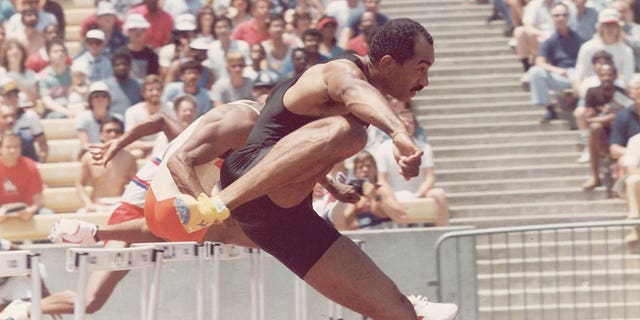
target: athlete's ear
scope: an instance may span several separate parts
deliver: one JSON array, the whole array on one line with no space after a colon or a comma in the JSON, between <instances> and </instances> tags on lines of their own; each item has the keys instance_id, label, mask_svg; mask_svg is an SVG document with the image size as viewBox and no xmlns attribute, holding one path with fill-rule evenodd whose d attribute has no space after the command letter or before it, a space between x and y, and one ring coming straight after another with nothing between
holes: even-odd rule
<instances>
[{"instance_id":1,"label":"athlete's ear","mask_svg":"<svg viewBox=\"0 0 640 320\"><path fill-rule=\"evenodd\" d=\"M391 67L396 63L394 59L389 55L384 55L379 61L379 68L381 72L388 72L390 67Z\"/></svg>"}]
</instances>

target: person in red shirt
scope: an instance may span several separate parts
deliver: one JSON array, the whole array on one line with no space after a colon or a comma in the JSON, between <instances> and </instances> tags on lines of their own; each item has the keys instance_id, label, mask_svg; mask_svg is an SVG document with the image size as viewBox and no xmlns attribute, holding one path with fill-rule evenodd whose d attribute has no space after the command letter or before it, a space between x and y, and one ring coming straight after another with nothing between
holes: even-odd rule
<instances>
[{"instance_id":1,"label":"person in red shirt","mask_svg":"<svg viewBox=\"0 0 640 320\"><path fill-rule=\"evenodd\" d=\"M254 44L259 43L270 38L267 28L267 22L270 13L269 8L270 4L270 0L257 0L252 5L252 19L242 23L235 27L231 37L234 40L242 40L248 43L250 46Z\"/></svg>"},{"instance_id":2,"label":"person in red shirt","mask_svg":"<svg viewBox=\"0 0 640 320\"><path fill-rule=\"evenodd\" d=\"M42 179L34 161L21 155L21 137L13 132L8 132L3 134L0 144L0 181L0 221L6 219L8 215L14 215L26 221L31 219L36 214L52 213L51 210L43 208L42 194L43 188ZM9 208L13 210L6 210Z\"/></svg>"},{"instance_id":3,"label":"person in red shirt","mask_svg":"<svg viewBox=\"0 0 640 320\"><path fill-rule=\"evenodd\" d=\"M159 48L169 43L174 24L172 16L168 13L160 8L158 4L159 0L144 0L142 4L129 10L129 15L134 13L141 14L150 23L150 27L147 30L144 43L154 49Z\"/></svg>"}]
</instances>

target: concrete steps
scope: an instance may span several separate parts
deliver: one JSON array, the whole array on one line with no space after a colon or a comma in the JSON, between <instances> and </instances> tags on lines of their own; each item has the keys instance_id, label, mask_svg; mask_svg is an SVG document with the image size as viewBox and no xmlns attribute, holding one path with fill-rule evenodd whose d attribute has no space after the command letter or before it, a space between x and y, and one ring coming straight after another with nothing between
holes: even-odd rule
<instances>
[{"instance_id":1,"label":"concrete steps","mask_svg":"<svg viewBox=\"0 0 640 320\"><path fill-rule=\"evenodd\" d=\"M441 136L429 137L429 142L431 146L437 148L442 147L476 145L509 143L524 143L548 141L570 141L577 142L578 133L565 130L557 131L531 132L509 133L493 133L473 135ZM428 116L423 118L423 122L429 125L434 124L434 119L442 121L442 119L447 120L454 120L465 115L448 115L443 117L433 116ZM481 116L484 114L480 113L477 115ZM537 163L539 161L533 161Z\"/></svg>"}]
</instances>

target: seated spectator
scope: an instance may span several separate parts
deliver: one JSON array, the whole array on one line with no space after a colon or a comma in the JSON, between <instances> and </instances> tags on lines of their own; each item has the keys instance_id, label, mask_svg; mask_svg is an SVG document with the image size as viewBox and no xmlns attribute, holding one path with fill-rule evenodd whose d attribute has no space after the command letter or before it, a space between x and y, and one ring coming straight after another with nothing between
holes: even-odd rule
<instances>
[{"instance_id":1,"label":"seated spectator","mask_svg":"<svg viewBox=\"0 0 640 320\"><path fill-rule=\"evenodd\" d=\"M90 90L88 101L89 109L80 114L76 119L76 129L77 135L80 141L81 148L79 156L81 157L89 148L90 145L100 143L100 124L106 119L111 116L110 109L111 96L108 88L104 82L98 81L90 85Z\"/></svg>"},{"instance_id":2,"label":"seated spectator","mask_svg":"<svg viewBox=\"0 0 640 320\"><path fill-rule=\"evenodd\" d=\"M614 159L619 160L620 164L622 162L622 158L627 150L627 144L632 137L640 133L640 74L635 74L629 83L629 94L633 101L633 105L622 108L616 115L612 125L609 137L609 156Z\"/></svg>"},{"instance_id":3,"label":"seated spectator","mask_svg":"<svg viewBox=\"0 0 640 320\"><path fill-rule=\"evenodd\" d=\"M288 78L292 78L296 77L300 75L310 66L307 59L307 54L305 48L296 48L291 52L291 57L292 71L288 74Z\"/></svg>"},{"instance_id":4,"label":"seated spectator","mask_svg":"<svg viewBox=\"0 0 640 320\"><path fill-rule=\"evenodd\" d=\"M249 20L239 24L234 24L234 29L231 38L235 40L242 40L246 42L250 45L269 39L269 36L267 22L269 18L269 14L270 0L257 0L251 4L251 14L252 18Z\"/></svg>"},{"instance_id":5,"label":"seated spectator","mask_svg":"<svg viewBox=\"0 0 640 320\"><path fill-rule=\"evenodd\" d=\"M346 30L349 26L364 10L363 1L357 0L334 0L326 4L325 15L330 16L335 18L337 23L336 37L338 40L338 47L344 48L351 35L341 36L346 32L351 32ZM321 29L319 25L317 29Z\"/></svg>"},{"instance_id":6,"label":"seated spectator","mask_svg":"<svg viewBox=\"0 0 640 320\"><path fill-rule=\"evenodd\" d=\"M252 100L260 102L265 102L267 97L270 93L272 89L276 86L278 82L278 75L267 70L259 72L257 77L253 80L252 93Z\"/></svg>"},{"instance_id":7,"label":"seated spectator","mask_svg":"<svg viewBox=\"0 0 640 320\"><path fill-rule=\"evenodd\" d=\"M229 51L227 54L227 70L229 74L229 78L223 78L215 82L211 90L211 97L214 107L237 100L244 99L252 99L251 91L252 89L252 79L243 76L243 71L245 67L245 57L240 52L234 51Z\"/></svg>"},{"instance_id":8,"label":"seated spectator","mask_svg":"<svg viewBox=\"0 0 640 320\"><path fill-rule=\"evenodd\" d=\"M361 21L362 15L362 11L355 16L356 18L350 21L348 27L344 29L340 35L339 43L345 48L349 40L358 35L362 32L359 28ZM380 13L380 0L363 0L364 7L364 11L368 11L373 13L375 15L376 27L379 27L386 23L389 19L386 15Z\"/></svg>"},{"instance_id":9,"label":"seated spectator","mask_svg":"<svg viewBox=\"0 0 640 320\"><path fill-rule=\"evenodd\" d=\"M625 90L614 85L617 74L614 65L604 65L600 68L598 75L601 83L598 87L591 88L587 91L585 116L590 126L589 139L589 147L591 170L591 178L585 182L582 186L584 190L590 190L601 185L599 177L599 160L602 155L608 156L609 152L608 147L608 133L617 112L625 107L629 105L630 100L625 95Z\"/></svg>"},{"instance_id":10,"label":"seated spectator","mask_svg":"<svg viewBox=\"0 0 640 320\"><path fill-rule=\"evenodd\" d=\"M610 3L611 8L615 9L619 13L623 31L625 35L625 42L634 52L635 70L640 70L640 25L634 22L633 21L633 14L630 7L628 2L621 0L616 0Z\"/></svg>"},{"instance_id":11,"label":"seated spectator","mask_svg":"<svg viewBox=\"0 0 640 320\"><path fill-rule=\"evenodd\" d=\"M80 160L81 164L80 174L75 184L76 192L84 204L83 208L79 209L78 213L100 212L105 213L110 213L116 206L120 204L120 197L123 193L125 187L128 183L135 175L137 171L137 160L128 150L119 150L106 166L96 166L92 165L93 161L92 155L88 152L83 155ZM121 136L124 132L124 123L116 117L109 116L100 122L100 142L105 143ZM92 187L92 191L88 193L87 186Z\"/></svg>"},{"instance_id":12,"label":"seated spectator","mask_svg":"<svg viewBox=\"0 0 640 320\"><path fill-rule=\"evenodd\" d=\"M43 47L35 53L30 55L27 59L26 64L27 68L37 73L38 73L48 66L49 58L47 53L46 44L51 41L55 39L62 39L61 34L56 25L50 25L45 27L44 36L46 41L44 47ZM72 57L68 56L67 59L67 64L70 65L72 64Z\"/></svg>"},{"instance_id":13,"label":"seated spectator","mask_svg":"<svg viewBox=\"0 0 640 320\"><path fill-rule=\"evenodd\" d=\"M12 3L12 1L6 0L0 0L0 25L5 26L4 25L15 13L15 9ZM3 28L4 31L4 26Z\"/></svg>"},{"instance_id":14,"label":"seated spectator","mask_svg":"<svg viewBox=\"0 0 640 320\"><path fill-rule=\"evenodd\" d=\"M170 1L163 1L163 11L170 13L175 20L178 16L182 14L190 14L195 16L201 8L206 1L198 0L174 0Z\"/></svg>"},{"instance_id":15,"label":"seated spectator","mask_svg":"<svg viewBox=\"0 0 640 320\"><path fill-rule=\"evenodd\" d=\"M374 33L378 26L375 21L375 14L369 11L364 11L360 16L358 29L360 32L360 34L350 39L347 43L345 50L353 52L359 55L366 56L368 53L369 44Z\"/></svg>"},{"instance_id":16,"label":"seated spectator","mask_svg":"<svg viewBox=\"0 0 640 320\"><path fill-rule=\"evenodd\" d=\"M527 72L527 77L530 84L531 92L531 99L534 106L546 108L546 112L540 123L546 123L558 117L554 107L551 103L551 98L548 91L553 91L559 93L572 87L572 78L578 54L580 47L584 41L578 34L569 28L568 23L568 7L563 3L557 3L551 9L555 30L548 39L542 42L537 54L535 61L535 65Z\"/></svg>"},{"instance_id":17,"label":"seated spectator","mask_svg":"<svg viewBox=\"0 0 640 320\"><path fill-rule=\"evenodd\" d=\"M266 59L266 53L264 49L260 43L255 43L257 44L252 45L250 49L250 59L251 63L250 66L246 67L244 71L245 76L252 78L255 78L261 70L268 70L268 63ZM225 69L226 72L226 66Z\"/></svg>"},{"instance_id":18,"label":"seated spectator","mask_svg":"<svg viewBox=\"0 0 640 320\"><path fill-rule=\"evenodd\" d=\"M175 21L174 29L172 33L172 38L170 43L162 47L159 52L159 56L160 74L163 80L166 79L166 76L169 70L175 61L180 61L187 58L189 53L189 44L195 37L196 24L194 15L188 14L184 14L177 17Z\"/></svg>"},{"instance_id":19,"label":"seated spectator","mask_svg":"<svg viewBox=\"0 0 640 320\"><path fill-rule=\"evenodd\" d=\"M167 44L168 44L171 37L171 32L174 23L171 15L159 7L158 0L143 0L143 4L132 8L129 12L129 17L133 14L138 14L144 17L149 24L148 31L144 36L144 44L147 45L153 49L158 49Z\"/></svg>"},{"instance_id":20,"label":"seated spectator","mask_svg":"<svg viewBox=\"0 0 640 320\"><path fill-rule=\"evenodd\" d=\"M86 64L88 72L87 77L90 82L101 81L113 76L113 68L110 59L103 54L103 49L105 45L105 36L104 32L98 29L94 29L87 32L85 42L87 46L88 50L78 56L74 60L73 64Z\"/></svg>"},{"instance_id":21,"label":"seated spectator","mask_svg":"<svg viewBox=\"0 0 640 320\"><path fill-rule=\"evenodd\" d=\"M205 43L209 44L215 40L215 33L214 29L216 18L216 14L214 10L211 6L204 6L198 10L196 14L196 38L200 38L206 41Z\"/></svg>"},{"instance_id":22,"label":"seated spectator","mask_svg":"<svg viewBox=\"0 0 640 320\"><path fill-rule=\"evenodd\" d=\"M196 99L198 108L198 116L200 116L212 108L212 102L208 90L199 86L200 79L202 71L202 64L193 60L189 60L181 64L180 69L180 81L173 82L167 85L162 93L161 100L163 104L170 103L178 97L187 94L191 95Z\"/></svg>"},{"instance_id":23,"label":"seated spectator","mask_svg":"<svg viewBox=\"0 0 640 320\"><path fill-rule=\"evenodd\" d=\"M596 26L598 19L598 10L597 10L590 6L586 6L587 0L573 0L572 2L575 4L577 13L576 17L577 19L577 23L576 27L572 30L576 32L584 41L588 41L592 38L596 31Z\"/></svg>"},{"instance_id":24,"label":"seated spectator","mask_svg":"<svg viewBox=\"0 0 640 320\"><path fill-rule=\"evenodd\" d=\"M304 32L302 36L303 42L303 48L305 52L305 57L307 66L312 66L319 63L323 63L329 60L327 57L319 53L319 46L322 41L322 34L316 29L309 29ZM294 47L289 57L286 58L283 73L284 71L283 77L289 77L294 70L292 61Z\"/></svg>"},{"instance_id":25,"label":"seated spectator","mask_svg":"<svg viewBox=\"0 0 640 320\"><path fill-rule=\"evenodd\" d=\"M14 132L20 137L21 141L21 155L30 159L37 162L38 160L38 155L35 146L34 141L30 135L24 135L22 131L17 130L16 125L17 117L17 113L16 109L7 105L2 104L0 107L0 132Z\"/></svg>"},{"instance_id":26,"label":"seated spectator","mask_svg":"<svg viewBox=\"0 0 640 320\"><path fill-rule=\"evenodd\" d=\"M57 22L55 24L59 29L62 38L65 38L66 19L65 18L62 6L54 0L44 0L44 4L42 6L42 10L55 16Z\"/></svg>"},{"instance_id":27,"label":"seated spectator","mask_svg":"<svg viewBox=\"0 0 640 320\"><path fill-rule=\"evenodd\" d=\"M164 80L165 85L177 81L180 75L179 72L181 64L186 61L191 60L198 62L202 67L201 73L198 86L204 88L210 88L214 81L213 73L211 70L210 66L207 62L207 52L211 46L208 41L202 38L198 38L193 40L189 43L187 55L185 58L175 60L169 69Z\"/></svg>"},{"instance_id":28,"label":"seated spectator","mask_svg":"<svg viewBox=\"0 0 640 320\"><path fill-rule=\"evenodd\" d=\"M112 3L104 1L100 1L97 6L96 13L96 21L97 27L91 29L98 29L104 32L105 38L105 45L103 49L103 53L106 57L110 58L113 52L119 48L127 45L128 39L124 34L122 30L122 23L118 21L114 5ZM86 41L86 33L84 33L82 39Z\"/></svg>"},{"instance_id":29,"label":"seated spectator","mask_svg":"<svg viewBox=\"0 0 640 320\"><path fill-rule=\"evenodd\" d=\"M542 0L533 0L525 7L521 26L515 28L513 34L516 41L515 48L517 56L521 61L525 72L527 72L531 65L531 58L535 55L538 50L538 45L547 39L554 32L554 23L552 15L552 10L554 6L554 1ZM576 6L571 2L561 2L566 5L567 11L562 14L567 14L568 24L570 28L575 29L576 23Z\"/></svg>"},{"instance_id":30,"label":"seated spectator","mask_svg":"<svg viewBox=\"0 0 640 320\"><path fill-rule=\"evenodd\" d=\"M302 40L302 34L311 27L313 20L312 16L308 9L303 7L296 7L295 10L290 10L286 13L292 12L289 19L287 14L283 15L285 22L285 31L284 38L287 43L291 43L296 47L300 47L303 45Z\"/></svg>"},{"instance_id":31,"label":"seated spectator","mask_svg":"<svg viewBox=\"0 0 640 320\"><path fill-rule=\"evenodd\" d=\"M51 210L44 207L42 196L43 189L43 183L35 162L28 158L21 155L21 140L19 135L11 132L7 132L2 135L0 143L0 178L3 182L0 186L0 205L5 205L12 204L19 208L13 215L14 215L25 221L31 220L34 215L54 214Z\"/></svg>"},{"instance_id":32,"label":"seated spectator","mask_svg":"<svg viewBox=\"0 0 640 320\"><path fill-rule=\"evenodd\" d=\"M285 60L290 56L291 52L296 46L294 43L287 43L284 38L285 24L284 18L280 15L272 14L267 23L269 39L262 41L261 44L265 50L268 69L281 75L286 74L285 65Z\"/></svg>"},{"instance_id":33,"label":"seated spectator","mask_svg":"<svg viewBox=\"0 0 640 320\"><path fill-rule=\"evenodd\" d=\"M330 16L324 16L319 19L316 25L317 29L322 33L322 41L319 47L319 53L329 58L329 59L337 56L341 54L344 50L337 45L337 30L338 24L336 19Z\"/></svg>"},{"instance_id":34,"label":"seated spectator","mask_svg":"<svg viewBox=\"0 0 640 320\"><path fill-rule=\"evenodd\" d=\"M620 195L622 198L626 198L628 209L627 219L640 219L640 134L636 134L628 140L624 154L620 159L619 164L621 167L622 179L624 179L624 189ZM625 238L625 242L628 244L632 244L637 243L640 239L640 228L637 226L633 226Z\"/></svg>"},{"instance_id":35,"label":"seated spectator","mask_svg":"<svg viewBox=\"0 0 640 320\"><path fill-rule=\"evenodd\" d=\"M171 117L175 119L177 117L168 103L160 99L163 94L163 85L158 75L148 75L142 85L142 96L144 100L128 108L125 114L125 130L129 131L140 123L148 119L150 116L159 112L163 112ZM131 144L128 148L137 158L146 158L153 149L158 134L146 136ZM176 97L184 94L176 94Z\"/></svg>"},{"instance_id":36,"label":"seated spectator","mask_svg":"<svg viewBox=\"0 0 640 320\"><path fill-rule=\"evenodd\" d=\"M624 37L620 22L619 13L613 9L605 9L599 13L597 28L597 33L594 38L584 43L579 50L578 57L576 64L576 74L574 82L574 92L580 93L582 89L582 82L590 76L595 75L595 71L591 62L592 57L597 51L604 50L612 55L615 66L624 88L633 74L634 66L634 61L632 49L624 42Z\"/></svg>"},{"instance_id":37,"label":"seated spectator","mask_svg":"<svg viewBox=\"0 0 640 320\"><path fill-rule=\"evenodd\" d=\"M214 26L215 39L210 45L207 54L208 58L205 64L210 67L213 73L213 78L216 80L229 77L226 67L226 54L230 51L237 51L241 53L245 56L245 64L247 65L247 69L251 69L252 63L249 45L244 41L231 39L231 34L232 26L231 19L222 15L216 19Z\"/></svg>"},{"instance_id":38,"label":"seated spectator","mask_svg":"<svg viewBox=\"0 0 640 320\"><path fill-rule=\"evenodd\" d=\"M47 25L61 25L53 14L44 11L41 7L40 0L16 0L17 13L12 16L6 24L5 26L7 34L17 34L22 33L25 26L22 21L22 10L37 10L37 18L38 22L36 26L37 30L42 32Z\"/></svg>"},{"instance_id":39,"label":"seated spectator","mask_svg":"<svg viewBox=\"0 0 640 320\"><path fill-rule=\"evenodd\" d=\"M67 50L64 42L60 39L54 39L47 44L47 53L49 57L49 65L39 73L38 92L45 109L45 118L61 118L74 117L75 115L72 110L68 108L68 100L69 88L71 84L71 75L70 68L67 64Z\"/></svg>"},{"instance_id":40,"label":"seated spectator","mask_svg":"<svg viewBox=\"0 0 640 320\"><path fill-rule=\"evenodd\" d=\"M354 230L368 228L380 228L389 227L392 221L396 223L403 224L407 224L407 215L403 207L396 198L393 191L386 185L379 185L377 179L378 174L376 162L372 154L366 151L362 151L354 157L353 163L354 177L349 183L356 188L356 190L361 197L357 203L346 203L338 202L332 209L329 217L331 221L338 230Z\"/></svg>"},{"instance_id":41,"label":"seated spectator","mask_svg":"<svg viewBox=\"0 0 640 320\"><path fill-rule=\"evenodd\" d=\"M131 1L127 0L123 1L119 0L94 0L95 5L96 9L92 14L83 19L80 23L80 34L84 42L84 37L89 30L96 29L102 29L98 21L98 9L103 2L108 4L102 8L103 12L108 12L112 7L116 17L114 29L118 29L123 30L123 21L130 8L127 8L127 11L120 11L125 3L129 3ZM106 33L108 31L102 30ZM111 8L108 8L110 4Z\"/></svg>"},{"instance_id":42,"label":"seated spectator","mask_svg":"<svg viewBox=\"0 0 640 320\"><path fill-rule=\"evenodd\" d=\"M140 81L147 75L159 73L159 64L158 56L153 49L144 44L145 35L150 25L148 21L140 14L129 14L125 23L124 28L129 37L129 42L126 47L133 58L131 77Z\"/></svg>"},{"instance_id":43,"label":"seated spectator","mask_svg":"<svg viewBox=\"0 0 640 320\"><path fill-rule=\"evenodd\" d=\"M20 41L26 49L28 53L27 56L36 52L42 48L45 44L45 37L43 31L38 30L36 27L38 20L37 10L33 9L22 10L22 20L24 27L21 31L10 35L10 38L16 39Z\"/></svg>"},{"instance_id":44,"label":"seated spectator","mask_svg":"<svg viewBox=\"0 0 640 320\"><path fill-rule=\"evenodd\" d=\"M0 64L6 73L2 76L5 76L16 85L21 92L25 93L30 101L36 101L38 97L37 84L37 77L35 72L26 68L27 50L17 39L7 39L0 53Z\"/></svg>"},{"instance_id":45,"label":"seated spectator","mask_svg":"<svg viewBox=\"0 0 640 320\"><path fill-rule=\"evenodd\" d=\"M233 26L237 26L243 23L248 21L252 18L251 14L252 10L250 0L231 0L229 4L225 9L225 14L219 16L225 16L231 19ZM216 9L216 12L222 12L220 11Z\"/></svg>"},{"instance_id":46,"label":"seated spectator","mask_svg":"<svg viewBox=\"0 0 640 320\"><path fill-rule=\"evenodd\" d=\"M69 89L68 104L68 108L75 114L79 114L88 109L89 86L89 82L87 76L88 71L85 64L76 64L71 66L71 73L72 81L71 85Z\"/></svg>"},{"instance_id":47,"label":"seated spectator","mask_svg":"<svg viewBox=\"0 0 640 320\"><path fill-rule=\"evenodd\" d=\"M391 140L387 140L379 147L375 153L378 167L378 182L382 185L387 185L395 194L400 201L421 198L429 198L434 200L437 208L435 226L444 226L448 225L449 213L447 198L444 190L440 188L434 188L436 178L435 176L433 155L431 147L429 144L416 139L416 143L423 152L421 163L420 172L417 177L407 181L400 173L400 168L393 156L393 144ZM405 125L410 136L414 136L418 127L418 123L412 109L406 108L398 113L398 116Z\"/></svg>"},{"instance_id":48,"label":"seated spectator","mask_svg":"<svg viewBox=\"0 0 640 320\"><path fill-rule=\"evenodd\" d=\"M113 68L113 76L105 80L104 82L108 87L112 97L110 110L112 114L120 114L123 118L126 111L129 107L142 101L142 87L140 82L130 77L132 66L132 57L126 49L120 49L114 53L111 59Z\"/></svg>"},{"instance_id":49,"label":"seated spectator","mask_svg":"<svg viewBox=\"0 0 640 320\"><path fill-rule=\"evenodd\" d=\"M46 162L48 154L48 143L39 116L33 109L33 103L21 92L14 82L7 82L2 87L2 103L12 109L15 114L15 123L13 126L13 132L18 133L24 141L23 146L24 150L23 155L28 157L35 161ZM35 149L36 157L31 156Z\"/></svg>"},{"instance_id":50,"label":"seated spectator","mask_svg":"<svg viewBox=\"0 0 640 320\"><path fill-rule=\"evenodd\" d=\"M191 124L197 118L197 103L193 96L187 94L177 98L172 102L175 118L182 127L185 128ZM156 137L153 148L150 155L156 155L161 154L169 142L167 137L164 132L159 132ZM173 117L172 113L171 117Z\"/></svg>"}]
</instances>

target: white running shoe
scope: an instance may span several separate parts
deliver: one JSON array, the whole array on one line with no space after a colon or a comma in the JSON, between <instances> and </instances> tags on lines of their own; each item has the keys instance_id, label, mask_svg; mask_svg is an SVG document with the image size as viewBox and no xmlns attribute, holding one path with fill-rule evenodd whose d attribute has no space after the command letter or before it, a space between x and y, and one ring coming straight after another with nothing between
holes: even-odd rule
<instances>
[{"instance_id":1,"label":"white running shoe","mask_svg":"<svg viewBox=\"0 0 640 320\"><path fill-rule=\"evenodd\" d=\"M49 235L49 240L55 243L68 243L86 246L92 245L97 242L96 235L98 229L97 225L78 220L70 219L59 219L54 225Z\"/></svg>"},{"instance_id":2,"label":"white running shoe","mask_svg":"<svg viewBox=\"0 0 640 320\"><path fill-rule=\"evenodd\" d=\"M419 295L417 296L412 295L407 297L414 306L417 315L419 320L454 320L456 317L458 312L458 308L455 304L447 303L439 303L429 302L427 298Z\"/></svg>"},{"instance_id":3,"label":"white running shoe","mask_svg":"<svg viewBox=\"0 0 640 320\"><path fill-rule=\"evenodd\" d=\"M584 149L581 155L577 160L578 163L589 163L590 161L590 155L588 147Z\"/></svg>"},{"instance_id":4,"label":"white running shoe","mask_svg":"<svg viewBox=\"0 0 640 320\"><path fill-rule=\"evenodd\" d=\"M0 314L0 320L29 320L29 310L32 303L18 299L11 302Z\"/></svg>"}]
</instances>

